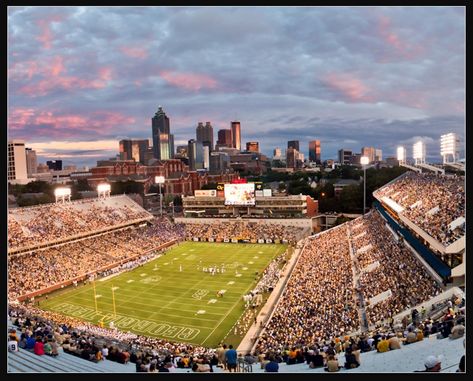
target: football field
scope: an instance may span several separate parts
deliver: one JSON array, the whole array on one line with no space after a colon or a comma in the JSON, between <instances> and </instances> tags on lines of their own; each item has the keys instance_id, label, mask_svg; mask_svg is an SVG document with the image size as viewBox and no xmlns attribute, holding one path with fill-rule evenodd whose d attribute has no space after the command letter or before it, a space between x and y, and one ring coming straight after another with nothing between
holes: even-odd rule
<instances>
[{"instance_id":1,"label":"football field","mask_svg":"<svg viewBox=\"0 0 473 381\"><path fill-rule=\"evenodd\" d=\"M249 292L255 285L255 281L273 258L286 250L287 245L279 244L245 244L223 243L185 242L170 249L160 257L131 271L100 280L95 281L95 298L93 283L66 290L40 302L40 308L53 311L97 324L101 319L108 328L111 321L117 329L143 335L207 346L216 346L227 334L244 310L243 295ZM202 270L209 267L224 268L224 272L212 274ZM219 290L224 297L216 296Z\"/></svg>"}]
</instances>

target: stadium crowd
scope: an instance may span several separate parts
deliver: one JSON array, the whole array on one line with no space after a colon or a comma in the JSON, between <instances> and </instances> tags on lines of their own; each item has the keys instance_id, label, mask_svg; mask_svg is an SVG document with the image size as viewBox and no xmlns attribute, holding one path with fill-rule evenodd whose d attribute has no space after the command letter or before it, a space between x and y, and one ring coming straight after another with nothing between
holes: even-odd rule
<instances>
[{"instance_id":1,"label":"stadium crowd","mask_svg":"<svg viewBox=\"0 0 473 381\"><path fill-rule=\"evenodd\" d=\"M63 204L49 204L25 208L14 208L8 210L8 241L9 249L13 249L35 245L94 231L123 223L150 217L151 215L126 196L119 196L106 199L86 199Z\"/></svg>"},{"instance_id":2,"label":"stadium crowd","mask_svg":"<svg viewBox=\"0 0 473 381\"><path fill-rule=\"evenodd\" d=\"M303 229L297 227L272 224L260 224L252 222L230 222L226 221L221 223L199 224L186 224L185 226L187 239L191 239L195 237L208 239L212 238L217 241L232 238L253 240L262 239L281 240L286 240L291 244L295 244L301 237Z\"/></svg>"},{"instance_id":3,"label":"stadium crowd","mask_svg":"<svg viewBox=\"0 0 473 381\"><path fill-rule=\"evenodd\" d=\"M348 245L346 227L342 225L320 235L314 239L308 239L288 282L285 291L277 305L271 319L266 325L265 329L258 342L257 347L257 352L277 351L289 347L300 345L309 345L320 340L331 340L335 335L343 334L357 330L360 326L358 312L354 297L352 269Z\"/></svg>"},{"instance_id":4,"label":"stadium crowd","mask_svg":"<svg viewBox=\"0 0 473 381\"><path fill-rule=\"evenodd\" d=\"M103 268L135 257L172 240L183 240L184 226L175 225L164 219L157 219L151 226L140 228L128 228L61 245L22 254L8 256L8 295L10 300L14 300L19 296L43 289L97 272Z\"/></svg>"},{"instance_id":5,"label":"stadium crowd","mask_svg":"<svg viewBox=\"0 0 473 381\"><path fill-rule=\"evenodd\" d=\"M379 303L372 305L368 305L366 310L369 323L373 324L378 321L382 321L405 310L432 298L441 292L440 286L427 272L424 267L406 247L400 242L396 242L392 234L386 227L384 221L378 212L373 211L363 218L359 218L348 223L349 228L357 225L356 234L350 237L355 259L355 268L360 275L358 279L359 283L359 289L365 302L369 302L369 299L389 290L391 291L391 296ZM373 268L367 267L374 264Z\"/></svg>"},{"instance_id":6,"label":"stadium crowd","mask_svg":"<svg viewBox=\"0 0 473 381\"><path fill-rule=\"evenodd\" d=\"M408 172L404 177L374 192L374 195L380 198L387 197L391 199L400 205L405 209L402 213L434 238L443 244L447 245L453 242L461 236L465 234L465 224L462 225L452 230L449 229L449 224L459 217L465 216L465 180L464 176L441 176L433 174L421 174L414 172Z\"/></svg>"}]
</instances>

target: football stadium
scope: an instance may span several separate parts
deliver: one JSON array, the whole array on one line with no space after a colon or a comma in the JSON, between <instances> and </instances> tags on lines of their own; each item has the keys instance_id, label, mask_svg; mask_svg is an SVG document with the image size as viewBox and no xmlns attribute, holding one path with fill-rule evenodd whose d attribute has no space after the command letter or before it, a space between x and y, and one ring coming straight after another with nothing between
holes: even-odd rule
<instances>
[{"instance_id":1,"label":"football stadium","mask_svg":"<svg viewBox=\"0 0 473 381\"><path fill-rule=\"evenodd\" d=\"M244 218L263 198L257 196L254 183L224 184L225 191L212 195L212 206L219 205L225 218L207 214L204 206L199 217L155 217L127 195L100 194L99 198L70 201L68 188L58 188L56 203L8 209L8 326L9 340L8 371L32 373L51 372L157 372L265 372L310 373L341 372L410 372L441 367L441 372L456 372L465 350L465 199L464 176L410 170L373 192L376 202L367 213L319 233L314 233L309 225L290 218L274 218L269 214Z\"/></svg>"}]
</instances>

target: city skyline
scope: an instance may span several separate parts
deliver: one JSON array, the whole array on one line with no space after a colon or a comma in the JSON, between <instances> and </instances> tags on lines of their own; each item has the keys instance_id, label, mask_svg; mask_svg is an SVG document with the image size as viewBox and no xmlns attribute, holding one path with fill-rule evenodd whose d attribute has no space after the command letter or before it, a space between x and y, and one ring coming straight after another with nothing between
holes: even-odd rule
<instances>
[{"instance_id":1,"label":"city skyline","mask_svg":"<svg viewBox=\"0 0 473 381\"><path fill-rule=\"evenodd\" d=\"M359 152L364 145L381 148L384 157L395 156L397 145L404 145L411 157L412 144L420 138L426 143L428 160L440 161L440 135L450 132L459 134L464 147L465 115L465 7L269 7L261 8L231 7L8 7L8 139L24 139L27 146L37 151L38 163L61 158L65 164L94 166L97 160L116 156L121 139L149 139L152 144L150 120L160 104L169 118L175 146L184 145L194 137L198 121L210 121L215 132L229 127L232 120L241 122L241 142L258 141L261 152L271 158L274 147L285 147L288 140L299 140L302 154L308 156L308 141L321 140L323 160L337 158L338 149L344 148ZM111 22L95 23L99 17Z\"/></svg>"}]
</instances>

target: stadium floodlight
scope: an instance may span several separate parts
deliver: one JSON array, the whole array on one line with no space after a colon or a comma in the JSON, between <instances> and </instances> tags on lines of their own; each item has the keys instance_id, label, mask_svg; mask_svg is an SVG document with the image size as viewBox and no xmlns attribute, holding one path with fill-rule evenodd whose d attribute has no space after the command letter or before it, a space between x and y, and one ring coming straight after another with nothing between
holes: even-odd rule
<instances>
[{"instance_id":1,"label":"stadium floodlight","mask_svg":"<svg viewBox=\"0 0 473 381\"><path fill-rule=\"evenodd\" d=\"M71 189L66 187L59 187L54 190L55 200L56 198L56 203L58 203L58 201L62 201L63 204L67 198L68 201L70 201L71 193Z\"/></svg>"},{"instance_id":2,"label":"stadium floodlight","mask_svg":"<svg viewBox=\"0 0 473 381\"><path fill-rule=\"evenodd\" d=\"M458 148L457 144L459 140L458 139L455 133L449 133L441 136L440 141L440 153L443 158L443 163L449 163L448 159L451 155L453 159L453 163L455 163L457 156Z\"/></svg>"},{"instance_id":3,"label":"stadium floodlight","mask_svg":"<svg viewBox=\"0 0 473 381\"><path fill-rule=\"evenodd\" d=\"M397 146L397 159L400 163L404 163L406 159L406 150L403 146L399 146L398 148Z\"/></svg>"},{"instance_id":4,"label":"stadium floodlight","mask_svg":"<svg viewBox=\"0 0 473 381\"><path fill-rule=\"evenodd\" d=\"M100 183L99 185L98 183L97 190L98 196L99 198L104 197L104 198L108 196L109 197L110 197L111 187L111 185L107 183Z\"/></svg>"},{"instance_id":5,"label":"stadium floodlight","mask_svg":"<svg viewBox=\"0 0 473 381\"><path fill-rule=\"evenodd\" d=\"M365 156L363 156L360 159L360 163L363 165L364 173L363 179L364 181L363 202L363 216L364 218L366 207L366 165L370 163L369 157Z\"/></svg>"},{"instance_id":6,"label":"stadium floodlight","mask_svg":"<svg viewBox=\"0 0 473 381\"><path fill-rule=\"evenodd\" d=\"M425 163L425 144L421 141L419 141L413 145L413 157L415 160L415 164L420 164Z\"/></svg>"},{"instance_id":7,"label":"stadium floodlight","mask_svg":"<svg viewBox=\"0 0 473 381\"><path fill-rule=\"evenodd\" d=\"M163 176L155 176L155 183L159 185L160 204L160 215L162 218L162 198L161 185L164 184L165 180L165 177Z\"/></svg>"}]
</instances>

